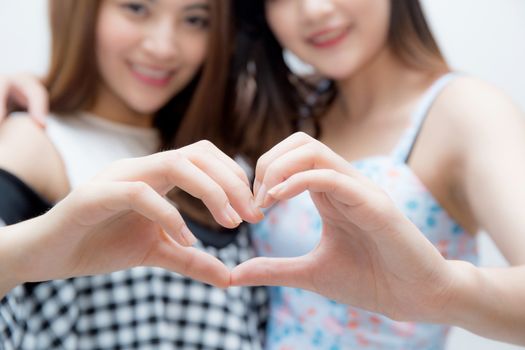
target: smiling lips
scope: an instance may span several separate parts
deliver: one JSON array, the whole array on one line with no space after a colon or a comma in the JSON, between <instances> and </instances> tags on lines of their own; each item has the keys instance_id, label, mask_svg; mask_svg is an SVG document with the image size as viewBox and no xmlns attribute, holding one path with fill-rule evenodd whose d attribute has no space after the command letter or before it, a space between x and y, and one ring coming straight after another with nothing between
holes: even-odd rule
<instances>
[{"instance_id":1,"label":"smiling lips","mask_svg":"<svg viewBox=\"0 0 525 350\"><path fill-rule=\"evenodd\" d=\"M137 79L146 84L157 87L164 87L168 85L175 73L175 70L169 70L159 69L133 63L129 65L133 74Z\"/></svg>"},{"instance_id":2,"label":"smiling lips","mask_svg":"<svg viewBox=\"0 0 525 350\"><path fill-rule=\"evenodd\" d=\"M332 47L338 44L348 35L350 28L348 27L342 27L344 28L329 29L323 30L316 33L308 37L307 41L312 45L318 48L327 48Z\"/></svg>"}]
</instances>

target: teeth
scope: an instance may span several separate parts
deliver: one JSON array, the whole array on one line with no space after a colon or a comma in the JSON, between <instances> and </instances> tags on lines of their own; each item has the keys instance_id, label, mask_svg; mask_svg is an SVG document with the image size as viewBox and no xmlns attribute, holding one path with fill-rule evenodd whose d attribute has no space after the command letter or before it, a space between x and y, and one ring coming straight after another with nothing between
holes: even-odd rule
<instances>
[{"instance_id":1,"label":"teeth","mask_svg":"<svg viewBox=\"0 0 525 350\"><path fill-rule=\"evenodd\" d=\"M312 42L317 43L322 43L336 38L342 34L345 30L346 29L343 29L339 30L331 31L329 32L321 35L315 36L313 39L312 37Z\"/></svg>"},{"instance_id":2,"label":"teeth","mask_svg":"<svg viewBox=\"0 0 525 350\"><path fill-rule=\"evenodd\" d=\"M171 75L171 71L161 70L151 68L135 64L133 64L131 68L140 74L149 77L153 79L165 79L169 77Z\"/></svg>"}]
</instances>

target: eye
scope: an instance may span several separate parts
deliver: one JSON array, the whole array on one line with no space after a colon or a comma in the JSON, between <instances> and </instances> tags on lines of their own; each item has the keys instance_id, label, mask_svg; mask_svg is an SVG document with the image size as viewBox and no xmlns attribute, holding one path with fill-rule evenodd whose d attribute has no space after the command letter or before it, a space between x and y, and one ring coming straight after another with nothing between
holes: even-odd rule
<instances>
[{"instance_id":1,"label":"eye","mask_svg":"<svg viewBox=\"0 0 525 350\"><path fill-rule=\"evenodd\" d=\"M208 28L209 26L209 20L208 16L200 15L189 15L185 17L185 22L189 25L193 27L200 28Z\"/></svg>"},{"instance_id":2,"label":"eye","mask_svg":"<svg viewBox=\"0 0 525 350\"><path fill-rule=\"evenodd\" d=\"M149 12L149 10L147 6L142 3L136 2L130 2L122 4L122 8L134 16L138 17L142 17L146 16Z\"/></svg>"}]
</instances>

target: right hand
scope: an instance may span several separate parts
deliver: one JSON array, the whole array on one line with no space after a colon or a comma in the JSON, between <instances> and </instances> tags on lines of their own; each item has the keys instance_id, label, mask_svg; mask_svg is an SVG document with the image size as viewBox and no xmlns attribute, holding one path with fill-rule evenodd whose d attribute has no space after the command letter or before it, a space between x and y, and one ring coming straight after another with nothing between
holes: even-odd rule
<instances>
[{"instance_id":1,"label":"right hand","mask_svg":"<svg viewBox=\"0 0 525 350\"><path fill-rule=\"evenodd\" d=\"M303 256L287 258L258 257L244 262L231 271L232 285L277 285L294 287L312 291L336 301L374 312L379 312L397 320L435 320L450 299L457 281L454 269L419 230L396 206L389 196L371 180L352 167L347 161L322 143L303 133L296 133L279 143L261 157L257 163L255 181L256 203L265 208L276 202L290 199L302 192L308 190L322 220L322 233L320 242L312 251Z\"/></svg>"},{"instance_id":2,"label":"right hand","mask_svg":"<svg viewBox=\"0 0 525 350\"><path fill-rule=\"evenodd\" d=\"M10 235L9 242L11 257L7 259L18 283L106 273L137 266L153 266L162 267L222 288L229 286L230 272L228 268L216 258L189 246L195 241L178 211L164 196L175 186L202 200L218 223L231 229L243 220L254 222L262 219L262 214L254 203L248 180L240 166L206 140L176 150L163 152L144 157L118 161L92 180L72 192L47 213L21 225L31 225L21 232Z\"/></svg>"},{"instance_id":3,"label":"right hand","mask_svg":"<svg viewBox=\"0 0 525 350\"><path fill-rule=\"evenodd\" d=\"M27 109L28 113L36 123L45 128L45 118L48 113L49 106L49 97L47 91L40 80L36 76L29 74L15 74L17 75L0 76L0 123L12 110L12 105L20 108Z\"/></svg>"}]
</instances>

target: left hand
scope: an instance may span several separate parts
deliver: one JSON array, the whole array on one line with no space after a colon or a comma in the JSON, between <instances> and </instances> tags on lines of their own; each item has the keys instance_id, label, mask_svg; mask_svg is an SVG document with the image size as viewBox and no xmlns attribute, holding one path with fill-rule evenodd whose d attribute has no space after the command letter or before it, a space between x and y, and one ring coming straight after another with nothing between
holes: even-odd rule
<instances>
[{"instance_id":1,"label":"left hand","mask_svg":"<svg viewBox=\"0 0 525 350\"><path fill-rule=\"evenodd\" d=\"M232 285L279 285L296 287L313 291L335 300L389 316L395 319L430 319L446 304L450 296L453 279L452 269L438 251L398 209L387 195L366 177L359 173L344 159L319 142L303 133L297 133L284 140L260 158L257 165L254 191L257 203L266 208L274 202L291 198L308 189L323 221L322 237L318 246L307 255L293 258L255 258L240 265L232 271Z\"/></svg>"},{"instance_id":2,"label":"left hand","mask_svg":"<svg viewBox=\"0 0 525 350\"><path fill-rule=\"evenodd\" d=\"M243 220L255 222L263 216L254 205L248 179L240 166L209 142L201 141L179 149L157 153L144 157L120 160L113 163L93 179L78 187L46 213L33 219L8 227L0 236L0 274L5 270L11 284L107 273L137 266L152 266L161 267L222 288L229 286L230 271L222 262L207 253L191 247L193 237L175 206L167 201L166 194L176 187L199 199L204 203L218 223L227 228L234 228Z\"/></svg>"}]
</instances>

